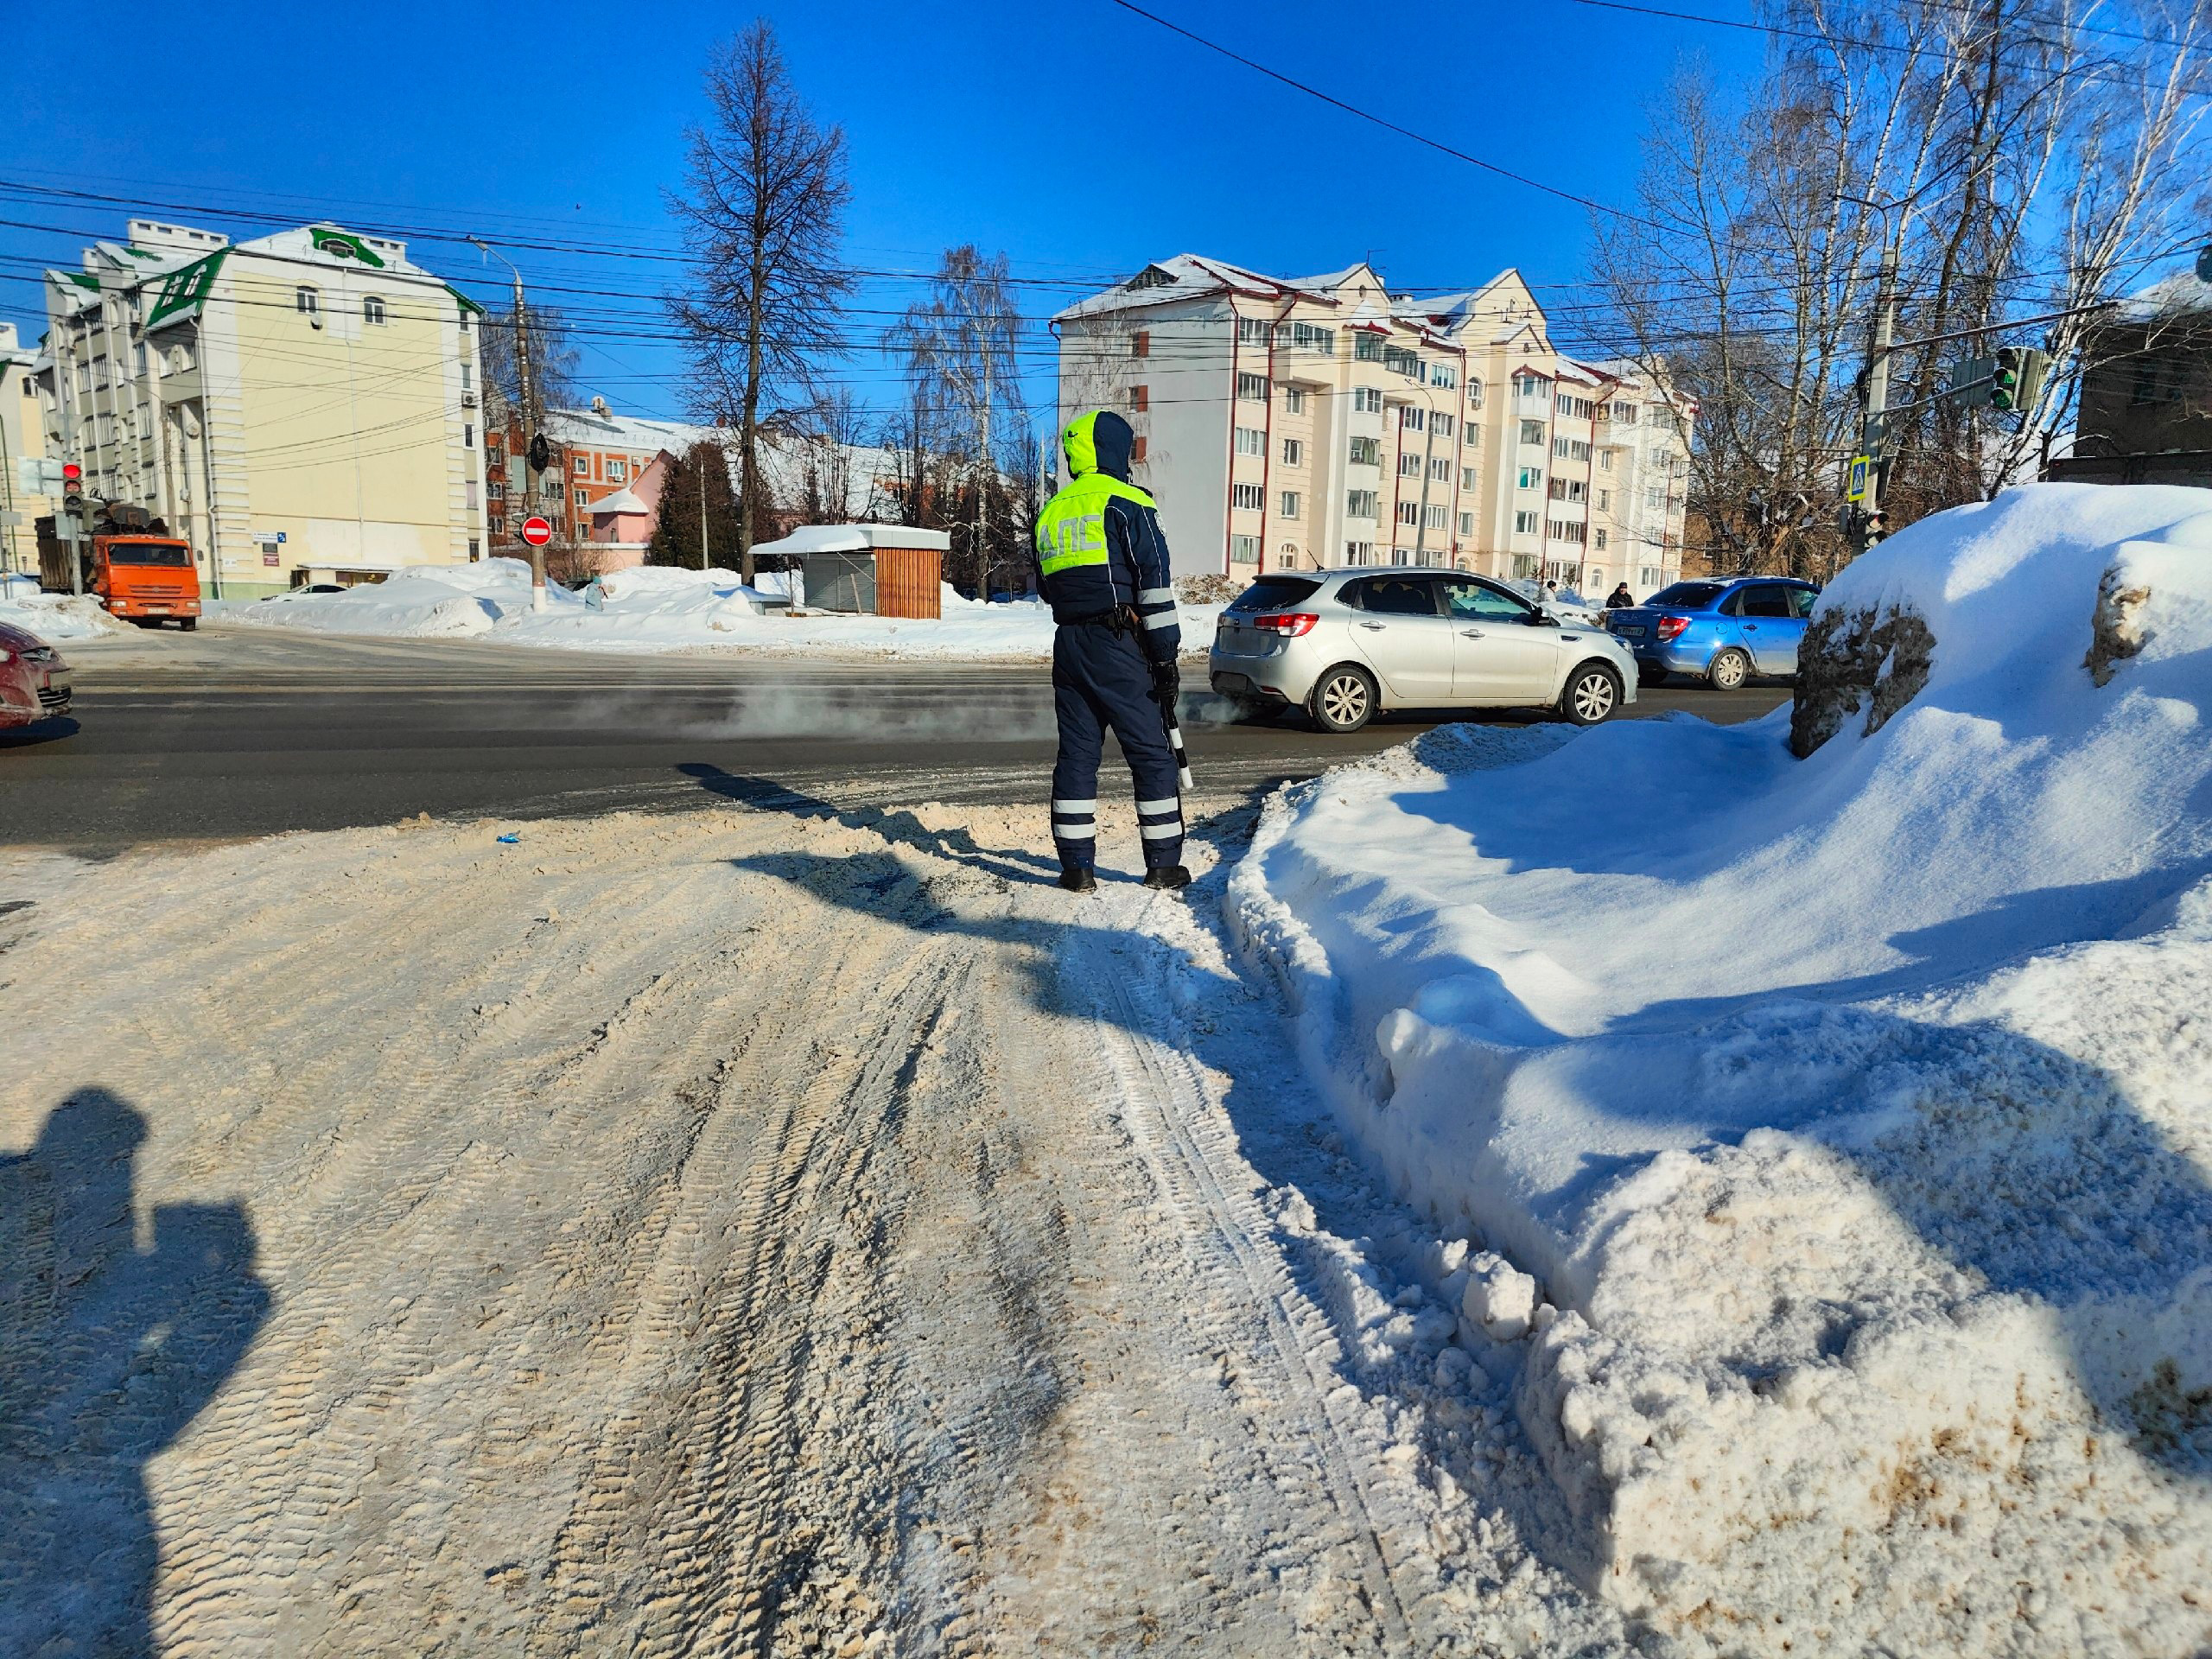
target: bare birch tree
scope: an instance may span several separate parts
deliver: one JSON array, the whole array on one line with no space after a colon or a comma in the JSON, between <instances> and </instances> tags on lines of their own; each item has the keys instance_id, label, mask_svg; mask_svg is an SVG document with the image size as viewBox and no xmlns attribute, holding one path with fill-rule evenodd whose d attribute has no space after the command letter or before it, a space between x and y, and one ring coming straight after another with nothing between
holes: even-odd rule
<instances>
[{"instance_id":1,"label":"bare birch tree","mask_svg":"<svg viewBox=\"0 0 2212 1659\"><path fill-rule=\"evenodd\" d=\"M2094 317L2166 241L2198 181L2177 166L2203 107L2206 16L2179 0L1777 0L1765 10L1777 45L1749 93L1732 97L1708 73L1688 71L1652 116L1639 194L1644 224L1601 226L1594 255L1625 352L1697 402L1700 429L1690 475L1692 512L1719 568L1825 577L1846 553L1835 514L1844 461L1859 448L1864 373L1883 254L1896 260L1897 338L1908 343L1891 357L1885 503L1894 520L1975 499L2016 476L2069 415ZM1942 395L1951 362L2031 342L2051 351L2058 366L2031 408L2013 417L1967 410Z\"/></svg>"},{"instance_id":2,"label":"bare birch tree","mask_svg":"<svg viewBox=\"0 0 2212 1659\"><path fill-rule=\"evenodd\" d=\"M758 19L711 54L704 76L710 119L689 130L686 189L669 198L696 269L688 289L670 298L671 311L688 345L694 409L734 429L740 463L738 553L742 577L753 580L755 530L766 513L759 453L765 402L779 391L789 404L803 404L817 363L840 351L840 308L854 281L840 257L843 217L850 195L842 129L819 124L797 93L771 24Z\"/></svg>"}]
</instances>

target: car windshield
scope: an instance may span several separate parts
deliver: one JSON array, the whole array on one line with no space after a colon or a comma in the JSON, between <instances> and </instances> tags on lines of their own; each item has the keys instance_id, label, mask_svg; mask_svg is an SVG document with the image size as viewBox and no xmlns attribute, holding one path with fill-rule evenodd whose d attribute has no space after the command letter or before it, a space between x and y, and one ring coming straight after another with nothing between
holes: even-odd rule
<instances>
[{"instance_id":1,"label":"car windshield","mask_svg":"<svg viewBox=\"0 0 2212 1659\"><path fill-rule=\"evenodd\" d=\"M1271 611L1301 602L1316 592L1321 584L1319 581L1287 575L1262 577L1233 601L1228 609L1240 613Z\"/></svg>"},{"instance_id":2,"label":"car windshield","mask_svg":"<svg viewBox=\"0 0 2212 1659\"><path fill-rule=\"evenodd\" d=\"M1696 609L1709 606L1724 590L1724 584L1701 582L1681 582L1670 586L1654 596L1648 603L1651 607Z\"/></svg>"},{"instance_id":3,"label":"car windshield","mask_svg":"<svg viewBox=\"0 0 2212 1659\"><path fill-rule=\"evenodd\" d=\"M169 543L119 542L108 544L107 556L111 564L181 567L190 563L188 550L184 547Z\"/></svg>"}]
</instances>

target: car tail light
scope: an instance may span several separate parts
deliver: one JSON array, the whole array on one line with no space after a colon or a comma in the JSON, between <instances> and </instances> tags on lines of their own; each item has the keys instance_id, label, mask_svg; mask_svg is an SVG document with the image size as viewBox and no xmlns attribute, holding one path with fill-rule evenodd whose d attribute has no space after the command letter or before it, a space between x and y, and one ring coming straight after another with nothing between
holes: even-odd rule
<instances>
[{"instance_id":1,"label":"car tail light","mask_svg":"<svg viewBox=\"0 0 2212 1659\"><path fill-rule=\"evenodd\" d=\"M1662 616L1656 620L1656 631L1657 639L1662 642L1670 641L1681 634L1689 624L1690 619L1686 616Z\"/></svg>"},{"instance_id":2,"label":"car tail light","mask_svg":"<svg viewBox=\"0 0 2212 1659\"><path fill-rule=\"evenodd\" d=\"M1317 625L1319 619L1316 613L1277 613L1257 616L1250 625L1260 630L1287 637L1300 637L1308 632Z\"/></svg>"}]
</instances>

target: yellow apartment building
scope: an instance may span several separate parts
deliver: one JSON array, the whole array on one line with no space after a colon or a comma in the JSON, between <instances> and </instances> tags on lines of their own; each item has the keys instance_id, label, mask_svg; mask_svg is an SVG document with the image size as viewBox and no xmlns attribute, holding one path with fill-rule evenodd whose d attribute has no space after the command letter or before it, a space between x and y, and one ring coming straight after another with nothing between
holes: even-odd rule
<instances>
[{"instance_id":1,"label":"yellow apartment building","mask_svg":"<svg viewBox=\"0 0 2212 1659\"><path fill-rule=\"evenodd\" d=\"M404 244L317 224L242 243L193 227L131 219L124 239L86 249L82 270L47 272L48 339L39 375L46 448L83 465L88 497L141 505L191 542L204 582L224 598L260 597L309 579L371 580L405 565L461 563L483 556L483 452L477 345L480 308L407 258Z\"/></svg>"},{"instance_id":2,"label":"yellow apartment building","mask_svg":"<svg viewBox=\"0 0 2212 1659\"><path fill-rule=\"evenodd\" d=\"M1056 316L1062 421L1090 406L1121 409L1137 432L1135 480L1154 494L1179 574L1223 574L1242 582L1263 570L1392 563L1460 569L1507 579L1554 579L1595 599L1624 579L1641 597L1679 576L1693 406L1630 362L1584 362L1556 348L1534 293L1515 270L1470 292L1427 297L1391 292L1367 264L1310 277L1278 278L1187 253L1149 265L1116 288L1080 301Z\"/></svg>"}]
</instances>

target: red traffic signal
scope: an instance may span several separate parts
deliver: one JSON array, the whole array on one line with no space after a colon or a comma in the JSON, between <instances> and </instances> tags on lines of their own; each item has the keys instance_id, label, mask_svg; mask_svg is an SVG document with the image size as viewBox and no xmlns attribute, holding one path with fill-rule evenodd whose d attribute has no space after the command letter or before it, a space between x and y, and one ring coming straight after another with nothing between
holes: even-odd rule
<instances>
[{"instance_id":1,"label":"red traffic signal","mask_svg":"<svg viewBox=\"0 0 2212 1659\"><path fill-rule=\"evenodd\" d=\"M66 483L75 483L80 481L82 475L82 468L78 463L65 463L62 468L62 477Z\"/></svg>"}]
</instances>

